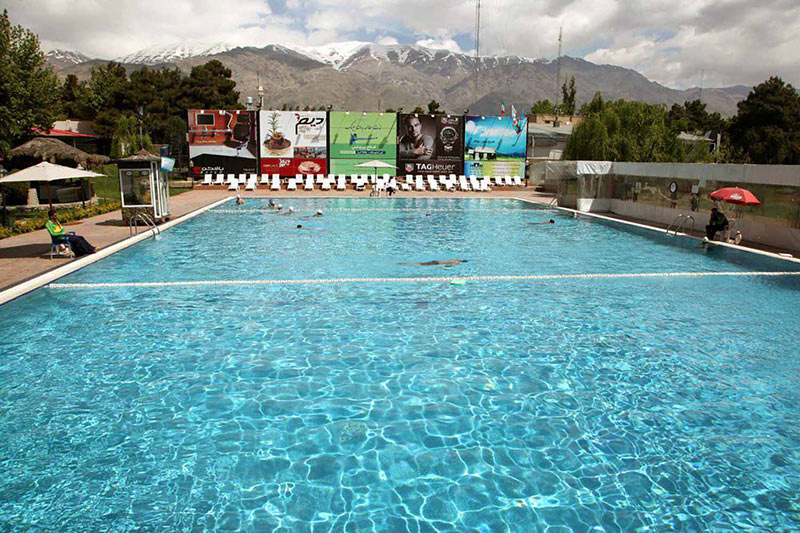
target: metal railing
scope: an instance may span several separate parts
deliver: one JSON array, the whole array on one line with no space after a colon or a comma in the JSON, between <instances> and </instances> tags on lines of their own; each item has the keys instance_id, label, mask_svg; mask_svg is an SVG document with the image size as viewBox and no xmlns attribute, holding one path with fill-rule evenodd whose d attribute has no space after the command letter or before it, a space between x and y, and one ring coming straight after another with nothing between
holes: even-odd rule
<instances>
[{"instance_id":1,"label":"metal railing","mask_svg":"<svg viewBox=\"0 0 800 533\"><path fill-rule=\"evenodd\" d=\"M675 218L666 231L667 235L671 232L675 235L677 235L679 231L685 230L685 227L688 221L691 220L690 235L694 234L694 229L695 221L694 217L690 215L679 214Z\"/></svg>"},{"instance_id":2,"label":"metal railing","mask_svg":"<svg viewBox=\"0 0 800 533\"><path fill-rule=\"evenodd\" d=\"M130 235L137 235L139 234L137 221L140 220L148 226L148 230L152 230L155 238L156 235L160 235L160 230L151 217L145 213L141 212L137 212L129 221L129 231Z\"/></svg>"}]
</instances>

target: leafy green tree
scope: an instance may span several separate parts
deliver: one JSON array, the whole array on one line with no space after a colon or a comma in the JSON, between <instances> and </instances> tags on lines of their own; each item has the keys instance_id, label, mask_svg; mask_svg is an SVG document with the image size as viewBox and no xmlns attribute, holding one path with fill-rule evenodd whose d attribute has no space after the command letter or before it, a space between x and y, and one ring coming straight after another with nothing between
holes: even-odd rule
<instances>
[{"instance_id":1,"label":"leafy green tree","mask_svg":"<svg viewBox=\"0 0 800 533\"><path fill-rule=\"evenodd\" d=\"M134 154L143 149L147 150L152 152L153 148L150 137L145 133L140 133L140 123L137 117L131 114L121 114L115 125L115 130L112 139L111 156L114 158L126 157Z\"/></svg>"},{"instance_id":2,"label":"leafy green tree","mask_svg":"<svg viewBox=\"0 0 800 533\"><path fill-rule=\"evenodd\" d=\"M678 132L682 131L695 134L703 134L707 132L719 133L724 132L727 128L727 122L719 112L709 113L706 109L706 105L699 100L693 101L687 101L682 105L674 104L670 109L668 117L668 121L671 127Z\"/></svg>"},{"instance_id":3,"label":"leafy green tree","mask_svg":"<svg viewBox=\"0 0 800 533\"><path fill-rule=\"evenodd\" d=\"M734 151L739 150L749 162L760 164L800 164L800 96L791 84L785 83L780 77L771 77L766 81L754 87L746 99L738 104L738 114L732 119L729 131L731 144Z\"/></svg>"},{"instance_id":4,"label":"leafy green tree","mask_svg":"<svg viewBox=\"0 0 800 533\"><path fill-rule=\"evenodd\" d=\"M547 115L551 115L555 114L555 108L553 104L547 99L534 102L530 109L529 114L532 115L538 114Z\"/></svg>"},{"instance_id":5,"label":"leafy green tree","mask_svg":"<svg viewBox=\"0 0 800 533\"><path fill-rule=\"evenodd\" d=\"M578 112L578 114L582 116L586 116L590 115L594 113L599 113L603 110L605 103L601 92L597 91L591 101L586 103L582 105Z\"/></svg>"},{"instance_id":6,"label":"leafy green tree","mask_svg":"<svg viewBox=\"0 0 800 533\"><path fill-rule=\"evenodd\" d=\"M569 82L565 81L561 88L562 92L562 101L559 107L562 114L569 115L574 115L576 107L576 96L575 77L571 76Z\"/></svg>"},{"instance_id":7,"label":"leafy green tree","mask_svg":"<svg viewBox=\"0 0 800 533\"><path fill-rule=\"evenodd\" d=\"M92 69L88 84L89 92L88 97L90 106L95 116L92 125L94 132L103 137L112 137L117 123L122 113L133 109L126 95L129 83L126 70L123 66L112 61L107 64Z\"/></svg>"},{"instance_id":8,"label":"leafy green tree","mask_svg":"<svg viewBox=\"0 0 800 533\"><path fill-rule=\"evenodd\" d=\"M619 100L602 104L600 111L589 114L584 122L574 128L564 153L564 159L576 160L580 159L643 162L681 162L687 160L685 148L676 135L667 125L667 112L665 106Z\"/></svg>"},{"instance_id":9,"label":"leafy green tree","mask_svg":"<svg viewBox=\"0 0 800 533\"><path fill-rule=\"evenodd\" d=\"M79 81L75 74L69 74L65 79L59 90L59 94L61 105L60 116L64 119L72 118L82 120L90 120L95 117L90 105L88 83Z\"/></svg>"},{"instance_id":10,"label":"leafy green tree","mask_svg":"<svg viewBox=\"0 0 800 533\"><path fill-rule=\"evenodd\" d=\"M420 106L416 106L411 112L411 113L420 114L425 113L425 110Z\"/></svg>"},{"instance_id":11,"label":"leafy green tree","mask_svg":"<svg viewBox=\"0 0 800 533\"><path fill-rule=\"evenodd\" d=\"M231 70L227 68L218 60L212 60L202 65L193 67L188 78L184 78L182 85L182 96L181 105L183 109L245 109L239 102L239 92L235 90L236 82L231 79L232 74Z\"/></svg>"},{"instance_id":12,"label":"leafy green tree","mask_svg":"<svg viewBox=\"0 0 800 533\"><path fill-rule=\"evenodd\" d=\"M181 73L176 69L166 69L152 70L144 68L139 71L132 72L125 93L125 106L141 115L145 130L160 142L167 142L167 122L172 117L186 117L186 110L180 106L182 78Z\"/></svg>"},{"instance_id":13,"label":"leafy green tree","mask_svg":"<svg viewBox=\"0 0 800 533\"><path fill-rule=\"evenodd\" d=\"M439 112L440 112L440 104L434 100L430 100L432 101L427 104L428 109L428 113L433 114Z\"/></svg>"},{"instance_id":14,"label":"leafy green tree","mask_svg":"<svg viewBox=\"0 0 800 533\"><path fill-rule=\"evenodd\" d=\"M6 9L0 16L0 157L5 156L8 151L25 136L30 134L34 128L49 130L57 117L58 105L59 84L54 73L45 64L44 54L40 49L39 40L35 34L19 25L13 26L10 20Z\"/></svg>"}]
</instances>

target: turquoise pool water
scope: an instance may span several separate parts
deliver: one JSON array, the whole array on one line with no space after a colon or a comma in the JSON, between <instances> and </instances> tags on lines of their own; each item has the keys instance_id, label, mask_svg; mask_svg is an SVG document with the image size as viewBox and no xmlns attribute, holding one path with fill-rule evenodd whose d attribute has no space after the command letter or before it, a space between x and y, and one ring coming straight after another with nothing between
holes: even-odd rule
<instances>
[{"instance_id":1,"label":"turquoise pool water","mask_svg":"<svg viewBox=\"0 0 800 533\"><path fill-rule=\"evenodd\" d=\"M580 278L511 281L318 283L314 284L45 288L0 307L0 523L3 529L83 530L492 531L796 529L800 523L800 361L796 339L800 276L730 276L718 277ZM144 282L614 273L785 271L788 264L619 226L568 217L511 200L308 200L289 201L301 215L323 209L323 218L302 220L265 211L266 200L223 206L62 279L59 283ZM466 258L453 267L400 264ZM529 225L553 217L556 225ZM322 231L296 230L298 222Z\"/></svg>"}]
</instances>

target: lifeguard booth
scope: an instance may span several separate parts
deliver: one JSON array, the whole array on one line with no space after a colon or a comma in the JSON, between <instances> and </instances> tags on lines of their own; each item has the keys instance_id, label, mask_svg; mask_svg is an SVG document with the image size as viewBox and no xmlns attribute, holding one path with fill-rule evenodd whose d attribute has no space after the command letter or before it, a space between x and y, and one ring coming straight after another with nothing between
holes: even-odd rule
<instances>
[{"instance_id":1,"label":"lifeguard booth","mask_svg":"<svg viewBox=\"0 0 800 533\"><path fill-rule=\"evenodd\" d=\"M149 225L159 223L169 219L170 215L169 198L169 185L166 176L160 173L160 157L143 150L136 154L116 161L119 170L120 190L123 221L130 227L142 223Z\"/></svg>"}]
</instances>

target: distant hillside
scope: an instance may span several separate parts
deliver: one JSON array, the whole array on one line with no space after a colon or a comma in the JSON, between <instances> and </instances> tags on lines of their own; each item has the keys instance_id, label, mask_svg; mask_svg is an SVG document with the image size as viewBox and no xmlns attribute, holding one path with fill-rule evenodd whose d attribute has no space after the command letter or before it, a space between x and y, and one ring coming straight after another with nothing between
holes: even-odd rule
<instances>
[{"instance_id":1,"label":"distant hillside","mask_svg":"<svg viewBox=\"0 0 800 533\"><path fill-rule=\"evenodd\" d=\"M381 45L369 43L349 42L319 47L288 47L272 45L261 48L231 48L221 43L197 46L153 47L119 59L129 71L147 66L177 68L188 73L192 67L216 58L231 69L243 100L249 96L256 97L259 83L265 89L265 106L278 108L284 104L306 106L332 105L337 109L366 110L384 110L388 108L409 110L435 99L445 110L460 113L466 108L475 113L495 114L501 101L520 110L528 110L534 101L547 98L554 102L557 92L556 61L515 56L481 58L478 91L475 91L475 59L467 55L410 45ZM562 57L561 80L576 77L578 105L590 100L598 90L608 99L624 99L671 105L699 98L699 88L682 91L671 89L649 80L636 71L612 65L598 65L578 58ZM727 88L705 88L701 97L710 110L729 116L736 114L737 102L747 97L750 87L736 86ZM58 51L46 57L58 75L76 74L81 79L88 78L92 68L107 62L64 51Z\"/></svg>"}]
</instances>

